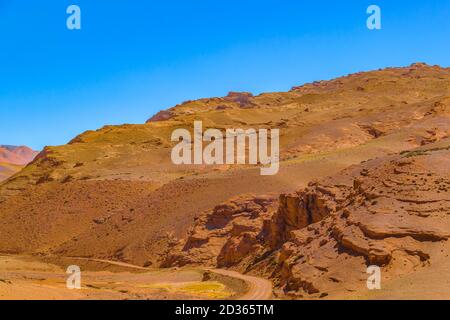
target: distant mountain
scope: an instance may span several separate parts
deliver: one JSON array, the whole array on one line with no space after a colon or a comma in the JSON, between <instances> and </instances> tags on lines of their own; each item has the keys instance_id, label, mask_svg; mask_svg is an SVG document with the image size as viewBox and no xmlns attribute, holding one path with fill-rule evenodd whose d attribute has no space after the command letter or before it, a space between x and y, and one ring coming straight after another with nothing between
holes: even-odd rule
<instances>
[{"instance_id":1,"label":"distant mountain","mask_svg":"<svg viewBox=\"0 0 450 320\"><path fill-rule=\"evenodd\" d=\"M31 149L30 147L22 146L0 145L0 162L18 165L25 165L32 161L36 156L38 152Z\"/></svg>"},{"instance_id":2,"label":"distant mountain","mask_svg":"<svg viewBox=\"0 0 450 320\"><path fill-rule=\"evenodd\" d=\"M0 181L4 180L11 176L20 170L24 166L31 162L35 158L38 153L30 148L25 146L0 145Z\"/></svg>"}]
</instances>

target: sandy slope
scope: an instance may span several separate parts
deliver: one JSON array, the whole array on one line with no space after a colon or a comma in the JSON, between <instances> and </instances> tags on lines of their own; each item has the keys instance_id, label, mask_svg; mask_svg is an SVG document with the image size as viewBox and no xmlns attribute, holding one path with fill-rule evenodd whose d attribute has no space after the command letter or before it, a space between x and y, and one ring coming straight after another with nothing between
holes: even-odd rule
<instances>
[{"instance_id":1,"label":"sandy slope","mask_svg":"<svg viewBox=\"0 0 450 320\"><path fill-rule=\"evenodd\" d=\"M10 177L21 170L23 167L24 166L16 165L9 163L0 162L0 181L3 181Z\"/></svg>"}]
</instances>

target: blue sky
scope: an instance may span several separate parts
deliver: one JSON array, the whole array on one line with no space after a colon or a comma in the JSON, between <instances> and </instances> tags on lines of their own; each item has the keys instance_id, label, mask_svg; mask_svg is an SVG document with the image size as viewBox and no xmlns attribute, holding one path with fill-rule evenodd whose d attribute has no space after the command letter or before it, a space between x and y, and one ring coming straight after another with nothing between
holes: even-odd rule
<instances>
[{"instance_id":1,"label":"blue sky","mask_svg":"<svg viewBox=\"0 0 450 320\"><path fill-rule=\"evenodd\" d=\"M64 144L81 132L108 124L142 123L156 112L186 100L205 97L226 95L228 91L250 91L256 94L267 91L285 91L296 85L316 80L328 79L354 72L390 66L403 66L418 61L450 67L450 0L408 1L404 0L368 1L236 0L192 0L188 1L114 0L38 0L34 1L0 0L0 144L28 145L40 150L43 146ZM366 9L371 3L381 6L383 30L371 31L366 28ZM66 28L66 8L72 4L80 5L82 12L82 30L70 31Z\"/></svg>"}]
</instances>

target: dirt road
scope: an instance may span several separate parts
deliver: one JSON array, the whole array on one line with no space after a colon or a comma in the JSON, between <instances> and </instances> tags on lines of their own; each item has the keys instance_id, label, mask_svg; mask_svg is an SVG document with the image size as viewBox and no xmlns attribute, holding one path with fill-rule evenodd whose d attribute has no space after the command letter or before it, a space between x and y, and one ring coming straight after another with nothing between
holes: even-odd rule
<instances>
[{"instance_id":1,"label":"dirt road","mask_svg":"<svg viewBox=\"0 0 450 320\"><path fill-rule=\"evenodd\" d=\"M272 299L272 283L266 279L245 275L233 271L217 269L210 270L210 271L218 274L234 278L240 279L248 283L249 287L249 291L242 296L241 296L239 300L268 300Z\"/></svg>"},{"instance_id":2,"label":"dirt road","mask_svg":"<svg viewBox=\"0 0 450 320\"><path fill-rule=\"evenodd\" d=\"M131 264L120 262L108 260L99 259L85 258L75 257L71 257L74 259L80 260L91 261L95 262L104 263L108 264L122 267L127 268L135 269L140 270L155 270L153 269L147 268Z\"/></svg>"},{"instance_id":3,"label":"dirt road","mask_svg":"<svg viewBox=\"0 0 450 320\"><path fill-rule=\"evenodd\" d=\"M239 273L234 271L219 269L211 269L209 271L225 276L242 280L246 282L249 287L249 291L242 296L241 296L239 300L268 300L272 299L272 283L266 279L245 275ZM148 268L120 262L107 260L82 258L76 258L78 259L87 260L105 263L125 267L142 270L149 270Z\"/></svg>"},{"instance_id":4,"label":"dirt road","mask_svg":"<svg viewBox=\"0 0 450 320\"><path fill-rule=\"evenodd\" d=\"M212 269L207 271L209 271L225 276L238 279L245 281L248 285L249 289L246 293L239 298L239 300L268 300L272 299L272 283L265 279L241 274L237 272L228 270L218 269ZM150 270L143 267L121 262L106 260L99 259L79 258L75 258L77 259L94 261L104 263L141 270Z\"/></svg>"}]
</instances>

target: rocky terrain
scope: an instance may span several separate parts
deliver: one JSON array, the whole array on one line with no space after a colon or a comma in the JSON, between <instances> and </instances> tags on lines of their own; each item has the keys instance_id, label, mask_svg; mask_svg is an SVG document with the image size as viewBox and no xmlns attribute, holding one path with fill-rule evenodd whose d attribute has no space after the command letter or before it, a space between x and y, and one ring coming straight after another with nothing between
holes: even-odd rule
<instances>
[{"instance_id":1,"label":"rocky terrain","mask_svg":"<svg viewBox=\"0 0 450 320\"><path fill-rule=\"evenodd\" d=\"M197 221L188 238L175 246L167 260L167 265L183 266L188 265L208 265L212 267L231 267L240 271L264 275L274 280L280 295L297 298L334 296L363 291L367 278L366 271L368 266L374 265L382 267L385 281L408 275L418 270L428 268L442 260L448 260L450 228L450 138L438 144L397 155L369 161L349 168L335 176L312 182L305 188L295 193L281 195L277 201L269 197L251 197L230 201L201 216Z\"/></svg>"},{"instance_id":2,"label":"rocky terrain","mask_svg":"<svg viewBox=\"0 0 450 320\"><path fill-rule=\"evenodd\" d=\"M27 147L23 146L17 147L19 146L0 145L0 181L4 180L20 170L34 159L38 153Z\"/></svg>"},{"instance_id":3,"label":"rocky terrain","mask_svg":"<svg viewBox=\"0 0 450 320\"><path fill-rule=\"evenodd\" d=\"M448 185L450 121L450 69L418 63L405 68L393 68L354 74L333 80L307 84L285 92L260 94L232 92L225 97L188 101L157 114L144 124L111 126L83 133L64 146L46 148L24 169L0 184L0 253L51 255L107 259L154 267L207 266L234 269L272 279L279 296L292 298L355 297L365 283L367 265L374 264L382 266L388 280L419 276L418 284L432 281L432 275L446 268L449 203ZM275 176L261 176L257 165L176 166L171 163L171 133L178 128L192 128L194 120L202 120L205 128L280 129L280 172ZM393 285L395 290L405 284L401 283Z\"/></svg>"}]
</instances>

